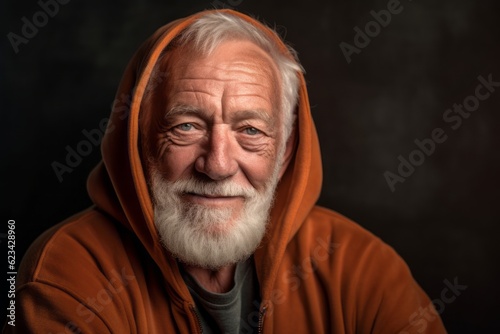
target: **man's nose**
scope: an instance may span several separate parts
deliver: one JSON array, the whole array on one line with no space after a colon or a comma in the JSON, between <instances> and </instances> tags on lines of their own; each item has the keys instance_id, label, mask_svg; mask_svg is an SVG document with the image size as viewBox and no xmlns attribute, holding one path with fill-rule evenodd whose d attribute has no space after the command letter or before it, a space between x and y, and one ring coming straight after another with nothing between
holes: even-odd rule
<instances>
[{"instance_id":1,"label":"man's nose","mask_svg":"<svg viewBox=\"0 0 500 334\"><path fill-rule=\"evenodd\" d=\"M195 163L195 167L197 171L203 173L214 180L223 180L236 174L238 168L238 164L234 155L234 138L231 137L231 129L224 125L214 125L209 137L205 153L198 157Z\"/></svg>"}]
</instances>

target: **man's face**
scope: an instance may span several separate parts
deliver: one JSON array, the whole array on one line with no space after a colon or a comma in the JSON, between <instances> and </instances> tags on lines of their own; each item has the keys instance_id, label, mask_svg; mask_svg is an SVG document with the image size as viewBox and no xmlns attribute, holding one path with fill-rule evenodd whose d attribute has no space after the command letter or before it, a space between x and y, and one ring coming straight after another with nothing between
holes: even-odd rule
<instances>
[{"instance_id":1,"label":"man's face","mask_svg":"<svg viewBox=\"0 0 500 334\"><path fill-rule=\"evenodd\" d=\"M252 253L262 238L276 186L280 175L284 146L282 141L283 121L278 111L279 102L277 72L270 57L251 42L231 41L222 44L208 57L194 56L182 51L175 51L169 60L169 79L165 92L165 102L154 106L152 146L155 154L150 172L155 208L155 222L165 246L184 262L204 267L214 268L241 260Z\"/></svg>"}]
</instances>

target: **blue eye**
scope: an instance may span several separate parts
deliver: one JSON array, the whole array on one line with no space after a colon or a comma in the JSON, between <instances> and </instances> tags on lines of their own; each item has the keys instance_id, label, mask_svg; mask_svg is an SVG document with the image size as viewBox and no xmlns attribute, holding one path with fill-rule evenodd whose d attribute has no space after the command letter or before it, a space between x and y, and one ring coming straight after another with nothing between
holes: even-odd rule
<instances>
[{"instance_id":1,"label":"blue eye","mask_svg":"<svg viewBox=\"0 0 500 334\"><path fill-rule=\"evenodd\" d=\"M257 129L253 127L249 127L244 129L244 131L247 133L245 134L252 135L256 135L260 133L261 132Z\"/></svg>"},{"instance_id":2,"label":"blue eye","mask_svg":"<svg viewBox=\"0 0 500 334\"><path fill-rule=\"evenodd\" d=\"M191 131L189 130L193 129L193 125L190 123L183 123L185 124L181 124L177 126L177 128L183 131Z\"/></svg>"}]
</instances>

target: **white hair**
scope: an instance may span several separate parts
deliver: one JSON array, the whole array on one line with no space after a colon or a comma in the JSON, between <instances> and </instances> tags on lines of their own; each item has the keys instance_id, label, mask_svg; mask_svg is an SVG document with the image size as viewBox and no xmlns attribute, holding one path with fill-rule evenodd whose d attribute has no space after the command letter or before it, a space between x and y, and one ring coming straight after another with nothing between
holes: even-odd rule
<instances>
[{"instance_id":1,"label":"white hair","mask_svg":"<svg viewBox=\"0 0 500 334\"><path fill-rule=\"evenodd\" d=\"M269 31L274 35L273 37L252 24L237 16L226 12L212 12L202 16L184 30L180 34L175 42L176 46L190 45L195 51L208 56L222 43L229 40L240 39L246 40L252 42L268 53L276 65L280 75L281 89L280 109L283 114L284 128L284 143L288 138L292 131L295 118L295 108L297 103L299 87L299 73L303 73L303 69L297 59L296 52L291 47L287 46L289 54L284 54L280 47L276 42L276 39L282 40L274 30L269 28Z\"/></svg>"}]
</instances>

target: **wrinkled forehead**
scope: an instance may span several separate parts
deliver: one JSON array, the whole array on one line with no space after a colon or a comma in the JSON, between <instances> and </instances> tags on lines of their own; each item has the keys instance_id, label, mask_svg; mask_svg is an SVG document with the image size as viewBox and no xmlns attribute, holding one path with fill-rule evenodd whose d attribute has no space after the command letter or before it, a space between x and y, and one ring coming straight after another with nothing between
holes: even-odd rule
<instances>
[{"instance_id":1,"label":"wrinkled forehead","mask_svg":"<svg viewBox=\"0 0 500 334\"><path fill-rule=\"evenodd\" d=\"M196 78L200 79L209 78L216 80L226 80L237 79L249 84L253 84L262 86L269 90L270 94L277 104L280 82L277 67L269 54L253 43L248 41L234 40L229 40L223 42L209 54L202 54L189 45L177 48L167 56L164 66L168 75L168 88L172 90L183 78Z\"/></svg>"}]
</instances>

